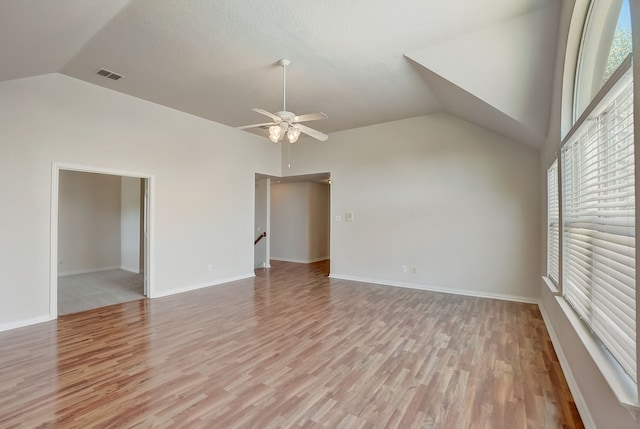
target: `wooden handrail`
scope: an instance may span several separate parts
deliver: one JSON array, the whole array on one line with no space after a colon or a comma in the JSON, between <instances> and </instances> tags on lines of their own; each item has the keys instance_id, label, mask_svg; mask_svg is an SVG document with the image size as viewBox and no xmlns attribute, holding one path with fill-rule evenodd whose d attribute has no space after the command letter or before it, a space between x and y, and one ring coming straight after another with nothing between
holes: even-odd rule
<instances>
[{"instance_id":1,"label":"wooden handrail","mask_svg":"<svg viewBox=\"0 0 640 429\"><path fill-rule=\"evenodd\" d=\"M255 245L263 238L267 236L267 234L268 233L264 232L254 241L254 245Z\"/></svg>"}]
</instances>

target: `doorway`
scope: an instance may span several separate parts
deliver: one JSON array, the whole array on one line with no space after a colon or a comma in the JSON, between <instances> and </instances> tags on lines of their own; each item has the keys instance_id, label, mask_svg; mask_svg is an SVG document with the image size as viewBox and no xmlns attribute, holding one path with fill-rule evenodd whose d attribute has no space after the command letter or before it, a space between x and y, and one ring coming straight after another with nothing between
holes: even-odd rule
<instances>
[{"instance_id":1,"label":"doorway","mask_svg":"<svg viewBox=\"0 0 640 429\"><path fill-rule=\"evenodd\" d=\"M330 192L331 184L329 172L307 175L279 177L256 175L256 211L255 234L258 235L266 223L267 240L265 244L268 249L257 249L261 242L257 242L254 257L254 268L271 267L272 261L278 261L309 264L330 259Z\"/></svg>"},{"instance_id":2,"label":"doorway","mask_svg":"<svg viewBox=\"0 0 640 429\"><path fill-rule=\"evenodd\" d=\"M151 177L147 175L73 165L55 164L53 169L52 192L50 310L52 318L62 315L144 298L150 296L151 287L149 263L150 257L150 191Z\"/></svg>"},{"instance_id":3,"label":"doorway","mask_svg":"<svg viewBox=\"0 0 640 429\"><path fill-rule=\"evenodd\" d=\"M255 203L254 210L255 214L254 221L254 269L263 268L270 268L270 199L271 177L256 174L255 179Z\"/></svg>"}]
</instances>

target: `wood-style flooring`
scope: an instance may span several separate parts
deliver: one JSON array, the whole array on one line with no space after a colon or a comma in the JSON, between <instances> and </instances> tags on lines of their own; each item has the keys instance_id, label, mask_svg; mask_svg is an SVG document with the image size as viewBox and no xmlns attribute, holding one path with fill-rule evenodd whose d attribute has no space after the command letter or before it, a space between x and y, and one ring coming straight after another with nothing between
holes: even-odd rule
<instances>
[{"instance_id":1,"label":"wood-style flooring","mask_svg":"<svg viewBox=\"0 0 640 429\"><path fill-rule=\"evenodd\" d=\"M56 321L0 333L0 428L343 428L583 428L539 311L535 305L327 279L327 262L305 265L274 261L271 270L258 270L256 278L156 299L144 299L60 317Z\"/></svg>"}]
</instances>

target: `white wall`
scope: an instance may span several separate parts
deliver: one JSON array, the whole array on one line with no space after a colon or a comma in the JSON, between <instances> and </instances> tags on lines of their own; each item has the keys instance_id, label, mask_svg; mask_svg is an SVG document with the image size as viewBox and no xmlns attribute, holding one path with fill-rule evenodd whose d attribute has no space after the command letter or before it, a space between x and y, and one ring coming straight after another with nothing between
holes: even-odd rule
<instances>
[{"instance_id":1,"label":"white wall","mask_svg":"<svg viewBox=\"0 0 640 429\"><path fill-rule=\"evenodd\" d=\"M0 289L0 331L50 318L49 296L52 182L52 165L56 162L77 164L151 176L152 248L150 267L152 294L156 296L253 275L254 178L256 172L279 176L281 168L279 148L254 135L58 74L0 82L0 194L3 198L3 208L0 212L0 271L2 278Z\"/></svg>"},{"instance_id":2,"label":"white wall","mask_svg":"<svg viewBox=\"0 0 640 429\"><path fill-rule=\"evenodd\" d=\"M582 10L586 8L586 3L581 0L563 3L558 46L558 55L555 75L553 104L550 113L551 117L549 136L546 144L540 152L540 186L542 200L540 221L541 225L540 245L541 256L539 288L541 297L540 306L548 329L552 336L554 346L561 361L563 370L568 381L579 410L587 428L640 428L640 422L634 420L630 412L619 403L610 387L583 344L559 303L562 298L556 297L540 277L546 275L546 197L546 171L556 155L561 142L561 111L563 87L562 77L565 67L571 71L575 68L570 64L564 65L569 25L574 8ZM640 86L640 50L635 48L634 68L636 95ZM636 145L640 136L638 129L640 110L638 100L635 96L635 105ZM640 21L640 5L630 1L632 12L635 8L636 18L631 20L634 24ZM567 107L571 107L572 83L570 80L565 92L568 99ZM640 33L634 27L635 46L639 46ZM577 58L576 51L568 55L569 59ZM579 43L580 31L577 35ZM572 49L577 49L577 44Z\"/></svg>"},{"instance_id":3,"label":"white wall","mask_svg":"<svg viewBox=\"0 0 640 429\"><path fill-rule=\"evenodd\" d=\"M334 133L328 141L322 143L306 139L291 147L295 161L287 172L292 175L326 172L331 173L331 270L333 276L457 292L535 301L539 294L539 156L534 149L511 141L447 114L437 114ZM344 222L346 211L353 211L354 222ZM402 272L402 265L408 265L407 273ZM341 221L336 223L335 216L341 216ZM411 273L414 265L418 273Z\"/></svg>"},{"instance_id":4,"label":"white wall","mask_svg":"<svg viewBox=\"0 0 640 429\"><path fill-rule=\"evenodd\" d=\"M255 226L254 235L256 238L266 231L267 236L261 239L258 243L254 245L254 268L264 267L269 269L270 265L269 261L270 255L270 238L271 234L270 229L270 188L271 178L261 178L255 182L255 218L254 222Z\"/></svg>"},{"instance_id":5,"label":"white wall","mask_svg":"<svg viewBox=\"0 0 640 429\"><path fill-rule=\"evenodd\" d=\"M271 259L298 262L306 262L308 255L308 186L307 182L297 182L295 183L273 183L271 187Z\"/></svg>"},{"instance_id":6,"label":"white wall","mask_svg":"<svg viewBox=\"0 0 640 429\"><path fill-rule=\"evenodd\" d=\"M58 247L58 258L63 261L58 266L58 275L67 275L113 269L120 266L120 233L121 185L119 176L96 174L60 170L59 185Z\"/></svg>"},{"instance_id":7,"label":"white wall","mask_svg":"<svg viewBox=\"0 0 640 429\"><path fill-rule=\"evenodd\" d=\"M329 259L330 251L330 188L329 184L309 182L309 236L308 259L312 261L324 260Z\"/></svg>"},{"instance_id":8,"label":"white wall","mask_svg":"<svg viewBox=\"0 0 640 429\"><path fill-rule=\"evenodd\" d=\"M328 222L327 222L329 202L328 185L309 182L295 182L289 183L271 184L271 259L305 263L328 259Z\"/></svg>"},{"instance_id":9,"label":"white wall","mask_svg":"<svg viewBox=\"0 0 640 429\"><path fill-rule=\"evenodd\" d=\"M133 177L121 177L121 227L120 244L121 255L120 266L122 269L136 273L140 273L141 261L141 215L142 211L141 202L141 179Z\"/></svg>"}]
</instances>

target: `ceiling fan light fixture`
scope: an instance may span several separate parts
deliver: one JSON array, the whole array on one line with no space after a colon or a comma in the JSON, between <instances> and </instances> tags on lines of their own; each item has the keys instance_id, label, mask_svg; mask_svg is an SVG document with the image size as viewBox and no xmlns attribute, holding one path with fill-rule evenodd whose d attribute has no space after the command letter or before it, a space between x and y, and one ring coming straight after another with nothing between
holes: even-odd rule
<instances>
[{"instance_id":1,"label":"ceiling fan light fixture","mask_svg":"<svg viewBox=\"0 0 640 429\"><path fill-rule=\"evenodd\" d=\"M308 121L313 121L323 119L327 119L327 115L321 112L309 114L299 115L286 110L286 68L290 65L290 61L286 59L281 59L279 63L283 70L283 107L281 111L274 113L261 109L255 108L251 109L255 112L270 118L272 122L244 126L236 127L239 129L258 128L268 128L269 132L269 138L272 142L276 143L282 140L286 134L289 143L296 143L301 133L308 135L318 140L323 141L327 140L329 136L300 123Z\"/></svg>"},{"instance_id":2,"label":"ceiling fan light fixture","mask_svg":"<svg viewBox=\"0 0 640 429\"><path fill-rule=\"evenodd\" d=\"M295 127L291 127L287 132L287 136L290 144L297 142L298 139L300 134L300 130L299 129Z\"/></svg>"},{"instance_id":3,"label":"ceiling fan light fixture","mask_svg":"<svg viewBox=\"0 0 640 429\"><path fill-rule=\"evenodd\" d=\"M272 142L277 142L281 139L283 135L283 131L281 127L278 125L273 125L269 127L269 137Z\"/></svg>"}]
</instances>

